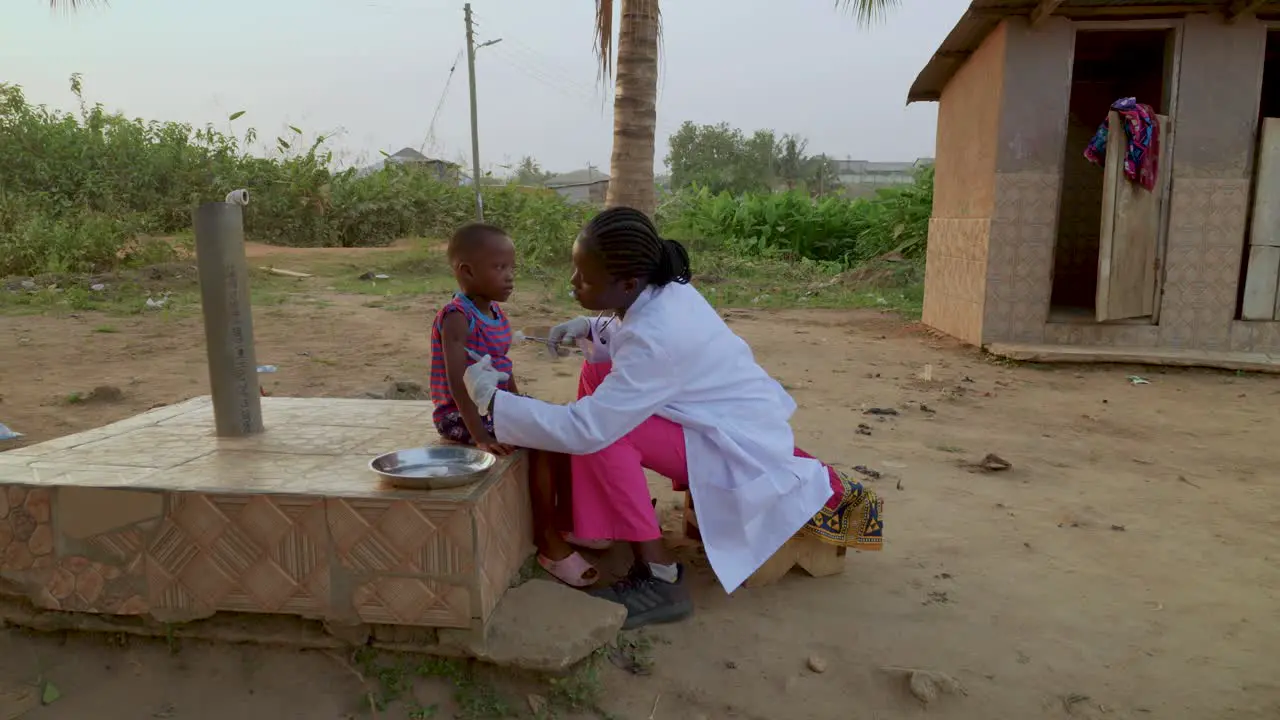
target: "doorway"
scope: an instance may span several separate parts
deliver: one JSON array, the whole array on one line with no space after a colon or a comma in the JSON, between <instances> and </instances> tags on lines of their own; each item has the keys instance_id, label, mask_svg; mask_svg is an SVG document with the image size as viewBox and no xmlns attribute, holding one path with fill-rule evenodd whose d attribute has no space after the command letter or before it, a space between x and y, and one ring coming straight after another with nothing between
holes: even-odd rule
<instances>
[{"instance_id":1,"label":"doorway","mask_svg":"<svg viewBox=\"0 0 1280 720\"><path fill-rule=\"evenodd\" d=\"M1261 102L1261 117L1280 118L1280 30L1274 30L1267 33L1266 51L1263 74Z\"/></svg>"},{"instance_id":2,"label":"doorway","mask_svg":"<svg viewBox=\"0 0 1280 720\"><path fill-rule=\"evenodd\" d=\"M1121 98L1133 97L1167 118L1171 109L1176 33L1171 29L1146 30L1081 30L1076 33L1058 225L1056 233L1049 322L1096 322L1103 229L1105 172L1084 157L1084 151L1101 124L1107 121L1112 103Z\"/></svg>"}]
</instances>

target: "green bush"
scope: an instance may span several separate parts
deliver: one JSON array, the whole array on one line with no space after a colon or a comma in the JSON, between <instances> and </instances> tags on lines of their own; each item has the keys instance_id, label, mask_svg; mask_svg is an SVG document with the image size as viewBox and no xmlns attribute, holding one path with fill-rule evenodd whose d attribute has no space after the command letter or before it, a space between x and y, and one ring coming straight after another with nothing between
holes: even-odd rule
<instances>
[{"instance_id":1,"label":"green bush","mask_svg":"<svg viewBox=\"0 0 1280 720\"><path fill-rule=\"evenodd\" d=\"M221 199L230 189L249 188L252 200L245 213L246 236L260 242L301 247L353 247L385 245L406 236L443 236L475 217L473 189L442 182L427 170L397 165L361 176L353 170L335 171L323 136L307 145L299 128L275 141L280 154L269 158L251 156L242 149L257 139L252 128L241 139L213 128L131 119L82 102L79 113L63 113L28 103L19 85L0 84L0 275L106 271L139 258L143 250L152 258L154 246L139 242L138 237L172 235L190 230L192 210L202 202ZM483 189L487 220L509 228L527 264L567 261L574 236L592 211L589 207L571 204L553 192L494 185ZM72 77L72 90L80 98L79 77Z\"/></svg>"},{"instance_id":2,"label":"green bush","mask_svg":"<svg viewBox=\"0 0 1280 720\"><path fill-rule=\"evenodd\" d=\"M700 246L720 247L744 255L835 262L849 268L894 251L909 259L923 258L933 195L933 170L922 169L913 185L879 190L876 197L852 200L836 197L813 199L805 192L733 195L692 188L679 191L664 200L658 212L664 231Z\"/></svg>"},{"instance_id":3,"label":"green bush","mask_svg":"<svg viewBox=\"0 0 1280 720\"><path fill-rule=\"evenodd\" d=\"M249 188L252 199L244 217L247 237L261 242L300 247L355 247L384 245L406 236L442 237L474 217L473 189L439 181L430 171L397 165L361 176L353 170L336 171L323 135L308 144L297 127L276 139L277 155L259 158L244 150L258 139L251 128L241 138L213 127L132 119L83 102L79 77L72 76L71 89L81 101L78 113L66 113L28 104L20 86L0 83L0 275L99 272L130 263L160 261L171 244L146 242L146 237L175 235L190 230L192 210L202 202L221 199L230 189ZM849 268L894 250L911 259L923 256L932 199L932 171L924 171L914 185L883 191L871 199L810 198L802 192L732 196L688 188L664 199L657 218L665 233L692 241L696 249L713 249L738 256L818 261ZM525 265L546 266L567 262L573 237L594 211L592 207L570 203L551 191L496 184L483 189L486 219L507 229L515 239ZM228 120L228 128L244 114L235 112Z\"/></svg>"}]
</instances>

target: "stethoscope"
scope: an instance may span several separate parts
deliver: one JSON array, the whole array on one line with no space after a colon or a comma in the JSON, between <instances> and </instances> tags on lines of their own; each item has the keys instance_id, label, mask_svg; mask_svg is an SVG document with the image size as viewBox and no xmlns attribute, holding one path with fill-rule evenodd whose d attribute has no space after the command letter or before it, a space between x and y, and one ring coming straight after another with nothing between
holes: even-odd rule
<instances>
[{"instance_id":1,"label":"stethoscope","mask_svg":"<svg viewBox=\"0 0 1280 720\"><path fill-rule=\"evenodd\" d=\"M606 312L602 311L596 318L597 322L601 321L603 318L603 322L598 325L598 337L601 344L607 344L603 336L603 332L617 317L616 313L609 314L607 318L605 318Z\"/></svg>"}]
</instances>

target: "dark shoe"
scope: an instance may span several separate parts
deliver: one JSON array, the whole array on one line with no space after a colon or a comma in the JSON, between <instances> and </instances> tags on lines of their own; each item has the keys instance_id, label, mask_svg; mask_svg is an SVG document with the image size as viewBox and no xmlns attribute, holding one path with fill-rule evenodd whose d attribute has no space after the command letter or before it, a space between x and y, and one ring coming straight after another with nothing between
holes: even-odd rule
<instances>
[{"instance_id":1,"label":"dark shoe","mask_svg":"<svg viewBox=\"0 0 1280 720\"><path fill-rule=\"evenodd\" d=\"M646 568L635 568L630 576L605 589L593 592L594 596L623 605L628 612L622 630L631 630L645 625L675 622L689 617L694 610L685 580L684 565L679 565L677 582L669 583L652 576Z\"/></svg>"}]
</instances>

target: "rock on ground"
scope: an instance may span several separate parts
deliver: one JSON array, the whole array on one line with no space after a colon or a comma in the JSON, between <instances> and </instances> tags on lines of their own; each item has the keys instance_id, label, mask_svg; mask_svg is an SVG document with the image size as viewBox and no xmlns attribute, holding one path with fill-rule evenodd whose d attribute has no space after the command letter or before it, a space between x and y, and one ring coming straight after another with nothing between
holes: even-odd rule
<instances>
[{"instance_id":1,"label":"rock on ground","mask_svg":"<svg viewBox=\"0 0 1280 720\"><path fill-rule=\"evenodd\" d=\"M488 663L541 672L561 672L587 657L597 649L615 640L626 616L625 607L589 595L556 582L534 579L507 591L490 618L483 639L465 630L440 630L440 644Z\"/></svg>"}]
</instances>

